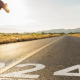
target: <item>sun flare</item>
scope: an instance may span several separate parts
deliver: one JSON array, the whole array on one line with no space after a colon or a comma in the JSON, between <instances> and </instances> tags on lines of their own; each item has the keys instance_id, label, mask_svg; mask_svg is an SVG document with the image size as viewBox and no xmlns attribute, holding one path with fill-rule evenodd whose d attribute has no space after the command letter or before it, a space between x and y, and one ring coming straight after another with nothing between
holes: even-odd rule
<instances>
[{"instance_id":1,"label":"sun flare","mask_svg":"<svg viewBox=\"0 0 80 80\"><path fill-rule=\"evenodd\" d=\"M20 25L24 23L24 20L23 20L25 17L25 10L26 12L24 5L23 5L21 0L3 0L5 4L6 2L8 4L8 8L10 11L10 13L6 14L8 13L4 13L5 19L6 20L5 23L9 25Z\"/></svg>"}]
</instances>

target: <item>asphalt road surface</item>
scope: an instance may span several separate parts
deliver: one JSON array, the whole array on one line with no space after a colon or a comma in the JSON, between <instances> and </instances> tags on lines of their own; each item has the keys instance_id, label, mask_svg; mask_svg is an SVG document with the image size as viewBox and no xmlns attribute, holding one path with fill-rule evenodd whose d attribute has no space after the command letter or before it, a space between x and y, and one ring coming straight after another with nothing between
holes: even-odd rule
<instances>
[{"instance_id":1,"label":"asphalt road surface","mask_svg":"<svg viewBox=\"0 0 80 80\"><path fill-rule=\"evenodd\" d=\"M0 80L80 80L80 38L76 37L68 36L65 35L65 36L49 38L37 40L23 42L8 44L0 45Z\"/></svg>"}]
</instances>

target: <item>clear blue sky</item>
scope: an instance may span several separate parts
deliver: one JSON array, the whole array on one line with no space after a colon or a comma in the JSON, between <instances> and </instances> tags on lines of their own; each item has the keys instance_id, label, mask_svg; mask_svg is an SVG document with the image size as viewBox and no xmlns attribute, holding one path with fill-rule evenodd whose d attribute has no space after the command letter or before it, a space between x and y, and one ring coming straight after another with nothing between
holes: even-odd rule
<instances>
[{"instance_id":1,"label":"clear blue sky","mask_svg":"<svg viewBox=\"0 0 80 80\"><path fill-rule=\"evenodd\" d=\"M8 8L10 8L11 12L9 14L5 13L2 9L0 12L1 13L0 18L1 16L0 20L1 22L0 27L13 28L15 28L30 32L33 31L47 30L52 29L58 29L62 28L67 29L79 28L80 26L80 0L13 0L15 1L9 0L3 0L3 1L8 3L9 4Z\"/></svg>"}]
</instances>

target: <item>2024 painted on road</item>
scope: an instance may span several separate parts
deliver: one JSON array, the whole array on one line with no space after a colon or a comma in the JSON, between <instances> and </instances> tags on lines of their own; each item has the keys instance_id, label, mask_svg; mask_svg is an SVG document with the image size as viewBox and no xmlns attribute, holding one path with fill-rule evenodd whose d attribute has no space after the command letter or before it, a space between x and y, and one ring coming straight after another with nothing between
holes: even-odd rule
<instances>
[{"instance_id":1,"label":"2024 painted on road","mask_svg":"<svg viewBox=\"0 0 80 80\"><path fill-rule=\"evenodd\" d=\"M41 75L31 75L27 74L29 75L25 74L26 73L37 71L45 68L46 66L42 64L32 63L28 63L30 64L20 64L14 67L18 67L21 68L27 66L35 66L35 68L25 70L21 71L14 72L5 74L1 74L0 77L1 77L0 80L2 80L2 78L4 78L7 80L7 78L30 78L30 79L33 78L37 78ZM80 76L80 65L76 65L74 66L60 70L53 73L53 75L66 76ZM75 70L78 69L79 71L79 73L68 73L71 71ZM0 69L5 67L5 63L0 63ZM5 77L6 77L6 78L5 78Z\"/></svg>"}]
</instances>

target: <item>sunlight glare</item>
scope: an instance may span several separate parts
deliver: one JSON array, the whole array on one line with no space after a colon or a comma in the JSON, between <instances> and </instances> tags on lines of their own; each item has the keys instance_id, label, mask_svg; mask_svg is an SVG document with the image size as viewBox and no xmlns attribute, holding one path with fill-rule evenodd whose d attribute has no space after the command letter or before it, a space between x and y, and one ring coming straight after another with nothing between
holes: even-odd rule
<instances>
[{"instance_id":1,"label":"sunlight glare","mask_svg":"<svg viewBox=\"0 0 80 80\"><path fill-rule=\"evenodd\" d=\"M8 5L9 10L10 8L10 13L7 14L7 13L4 14L6 22L5 20L5 23L7 25L20 25L24 24L24 20L26 12L25 6L22 4L21 0L3 0L5 4L6 2Z\"/></svg>"}]
</instances>

